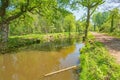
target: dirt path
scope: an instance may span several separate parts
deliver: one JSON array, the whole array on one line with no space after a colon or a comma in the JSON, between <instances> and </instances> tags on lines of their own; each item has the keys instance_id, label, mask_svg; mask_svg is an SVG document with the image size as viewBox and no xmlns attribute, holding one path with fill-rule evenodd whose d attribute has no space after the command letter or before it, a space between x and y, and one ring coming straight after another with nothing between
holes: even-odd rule
<instances>
[{"instance_id":1,"label":"dirt path","mask_svg":"<svg viewBox=\"0 0 120 80\"><path fill-rule=\"evenodd\" d=\"M96 41L97 40L105 44L105 45L108 49L111 54L112 55L116 58L119 63L120 63L120 38L116 38L109 36L106 35L101 33L92 32L92 34L96 37Z\"/></svg>"}]
</instances>

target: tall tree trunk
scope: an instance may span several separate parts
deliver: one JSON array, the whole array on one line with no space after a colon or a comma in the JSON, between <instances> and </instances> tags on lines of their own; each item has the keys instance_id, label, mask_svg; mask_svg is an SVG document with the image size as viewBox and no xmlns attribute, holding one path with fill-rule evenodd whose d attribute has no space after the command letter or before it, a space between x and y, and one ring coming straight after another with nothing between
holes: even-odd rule
<instances>
[{"instance_id":1,"label":"tall tree trunk","mask_svg":"<svg viewBox=\"0 0 120 80\"><path fill-rule=\"evenodd\" d=\"M71 43L71 29L70 24L68 25L69 29L69 36L68 41L69 39L69 43Z\"/></svg>"},{"instance_id":2,"label":"tall tree trunk","mask_svg":"<svg viewBox=\"0 0 120 80\"><path fill-rule=\"evenodd\" d=\"M94 31L96 31L96 25L94 23Z\"/></svg>"},{"instance_id":3,"label":"tall tree trunk","mask_svg":"<svg viewBox=\"0 0 120 80\"><path fill-rule=\"evenodd\" d=\"M113 32L114 30L113 25L114 27L114 15L112 15L111 21L111 25L110 32Z\"/></svg>"},{"instance_id":4,"label":"tall tree trunk","mask_svg":"<svg viewBox=\"0 0 120 80\"><path fill-rule=\"evenodd\" d=\"M9 27L8 23L5 23L0 25L1 28L0 32L1 30L0 34L1 32L1 38L0 45L0 49L5 49L7 46L8 37Z\"/></svg>"},{"instance_id":5,"label":"tall tree trunk","mask_svg":"<svg viewBox=\"0 0 120 80\"><path fill-rule=\"evenodd\" d=\"M85 30L85 36L83 38L83 42L85 42L88 36L88 31L90 19L90 8L88 8L87 13L87 17Z\"/></svg>"}]
</instances>

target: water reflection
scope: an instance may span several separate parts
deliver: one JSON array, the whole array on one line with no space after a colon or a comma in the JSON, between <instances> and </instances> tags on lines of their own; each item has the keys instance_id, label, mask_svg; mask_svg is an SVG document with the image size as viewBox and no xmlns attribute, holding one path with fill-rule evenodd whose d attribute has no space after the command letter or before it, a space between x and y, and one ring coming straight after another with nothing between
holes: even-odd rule
<instances>
[{"instance_id":1,"label":"water reflection","mask_svg":"<svg viewBox=\"0 0 120 80\"><path fill-rule=\"evenodd\" d=\"M69 39L68 38L66 39L62 40L64 39L60 40L57 40L49 42L42 43L38 44L34 44L30 46L23 47L24 50L28 49L29 51L29 49L43 51L57 51L63 48L64 47L65 47L75 44L76 42L80 42L80 39L73 38ZM21 51L21 48L20 49Z\"/></svg>"},{"instance_id":2,"label":"water reflection","mask_svg":"<svg viewBox=\"0 0 120 80\"><path fill-rule=\"evenodd\" d=\"M41 79L39 78L45 74L62 69L73 65L77 65L79 62L79 49L84 45L82 44L77 44L69 46L65 47L63 49L63 46L57 47L53 51L52 48L54 43L50 43L50 46L47 46L51 49L48 51L44 51L48 49L49 48L44 47L40 45L37 45L37 48L36 45L33 45L25 48L28 48L24 50L24 49L16 54L8 54L0 55L0 80L76 80L77 76L74 72L74 70L70 70L60 73L47 77L41 78ZM39 48L45 48L47 49L42 50L42 52ZM60 43L61 45L64 43ZM56 49L57 48L59 49Z\"/></svg>"}]
</instances>

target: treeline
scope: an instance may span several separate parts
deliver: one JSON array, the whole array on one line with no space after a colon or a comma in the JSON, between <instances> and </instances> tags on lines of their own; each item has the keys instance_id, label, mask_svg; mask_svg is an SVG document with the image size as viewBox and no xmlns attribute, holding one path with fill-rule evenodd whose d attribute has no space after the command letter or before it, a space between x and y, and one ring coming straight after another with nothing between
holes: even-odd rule
<instances>
[{"instance_id":1,"label":"treeline","mask_svg":"<svg viewBox=\"0 0 120 80\"><path fill-rule=\"evenodd\" d=\"M115 8L113 9L108 11L102 12L97 12L92 16L92 20L94 28L91 29L95 31L106 32L111 32L109 33L116 32L120 32L120 12L119 8Z\"/></svg>"},{"instance_id":2,"label":"treeline","mask_svg":"<svg viewBox=\"0 0 120 80\"><path fill-rule=\"evenodd\" d=\"M21 19L14 20L10 25L10 30L9 34L12 35L17 35L32 34L32 33L37 34L55 33L66 32L78 32L82 31L82 25L81 21L77 21L75 20L75 16L70 12L64 9L58 9L60 10L53 11L49 10L47 14L42 16L33 14L30 14Z\"/></svg>"}]
</instances>

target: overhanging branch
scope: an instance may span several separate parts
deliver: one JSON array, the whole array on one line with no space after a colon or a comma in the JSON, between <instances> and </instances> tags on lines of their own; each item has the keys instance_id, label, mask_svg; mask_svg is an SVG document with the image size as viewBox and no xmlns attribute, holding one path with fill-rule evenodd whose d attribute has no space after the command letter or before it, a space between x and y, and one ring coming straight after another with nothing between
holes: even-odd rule
<instances>
[{"instance_id":1,"label":"overhanging branch","mask_svg":"<svg viewBox=\"0 0 120 80\"><path fill-rule=\"evenodd\" d=\"M9 17L2 22L3 23L8 23L13 20L21 16L28 11L30 12L31 11L35 8L37 7L35 6L33 7L32 7L24 11L21 11ZM0 22L0 24L1 24L1 23Z\"/></svg>"}]
</instances>

